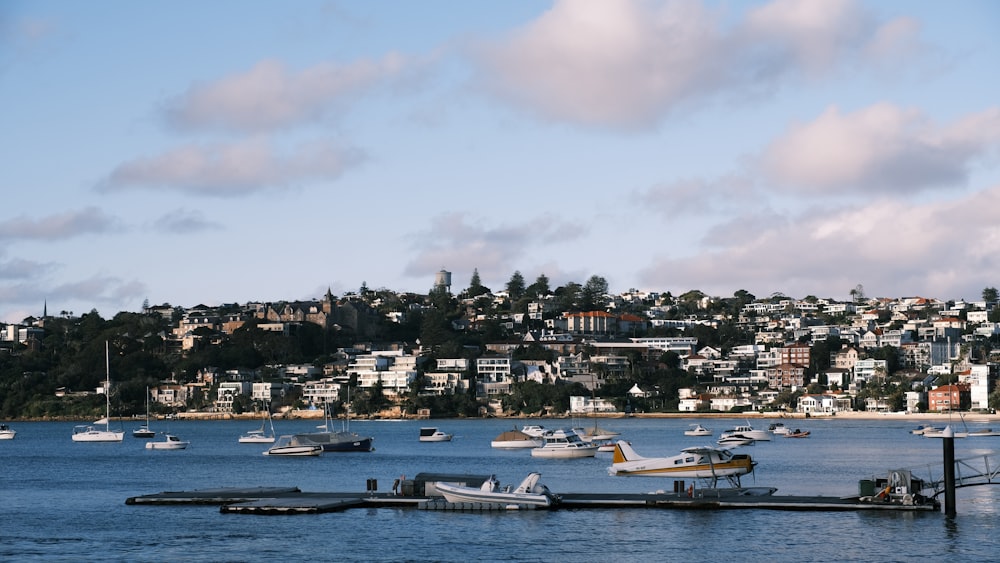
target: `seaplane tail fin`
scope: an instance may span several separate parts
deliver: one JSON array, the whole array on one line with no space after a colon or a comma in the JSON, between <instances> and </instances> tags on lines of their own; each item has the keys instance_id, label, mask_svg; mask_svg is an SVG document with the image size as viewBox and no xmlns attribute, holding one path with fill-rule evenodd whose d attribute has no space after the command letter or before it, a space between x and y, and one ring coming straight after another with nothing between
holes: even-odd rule
<instances>
[{"instance_id":1,"label":"seaplane tail fin","mask_svg":"<svg viewBox=\"0 0 1000 563\"><path fill-rule=\"evenodd\" d=\"M628 442L620 439L616 444L613 455L613 464L623 463L640 459L645 459L636 453Z\"/></svg>"}]
</instances>

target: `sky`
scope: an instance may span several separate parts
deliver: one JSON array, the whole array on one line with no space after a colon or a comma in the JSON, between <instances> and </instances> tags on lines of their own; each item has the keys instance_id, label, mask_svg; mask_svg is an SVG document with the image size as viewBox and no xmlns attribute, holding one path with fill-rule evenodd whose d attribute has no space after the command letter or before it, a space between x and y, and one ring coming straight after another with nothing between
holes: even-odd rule
<instances>
[{"instance_id":1,"label":"sky","mask_svg":"<svg viewBox=\"0 0 1000 563\"><path fill-rule=\"evenodd\" d=\"M991 0L805 1L590 0L495 2L433 1L100 1L5 0L0 9L0 322L18 322L30 315L98 312L106 318L150 304L184 306L321 298L329 287L336 296L366 287L427 293L440 269L451 271L453 292L467 288L475 270L485 286L501 291L516 270L530 284L544 273L553 288L601 275L614 293L635 289L680 294L694 289L725 298L737 291L848 300L859 283L867 296L977 300L1000 279L1000 3Z\"/></svg>"}]
</instances>

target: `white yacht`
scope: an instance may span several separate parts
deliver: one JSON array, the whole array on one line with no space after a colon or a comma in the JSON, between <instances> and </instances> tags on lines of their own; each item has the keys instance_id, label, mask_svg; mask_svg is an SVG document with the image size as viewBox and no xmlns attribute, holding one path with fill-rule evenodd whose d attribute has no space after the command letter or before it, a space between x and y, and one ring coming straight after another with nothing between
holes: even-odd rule
<instances>
[{"instance_id":1,"label":"white yacht","mask_svg":"<svg viewBox=\"0 0 1000 563\"><path fill-rule=\"evenodd\" d=\"M554 458L575 458L594 457L600 445L584 442L572 429L558 429L544 434L543 438L544 442L542 446L531 450L531 457Z\"/></svg>"}]
</instances>

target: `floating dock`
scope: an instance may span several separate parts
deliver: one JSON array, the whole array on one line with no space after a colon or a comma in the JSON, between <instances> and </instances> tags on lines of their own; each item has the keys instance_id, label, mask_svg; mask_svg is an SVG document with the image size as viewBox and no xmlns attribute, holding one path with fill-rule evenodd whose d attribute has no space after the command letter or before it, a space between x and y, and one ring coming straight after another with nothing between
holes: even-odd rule
<instances>
[{"instance_id":1,"label":"floating dock","mask_svg":"<svg viewBox=\"0 0 1000 563\"><path fill-rule=\"evenodd\" d=\"M517 505L482 503L448 503L440 497L418 496L376 492L342 493L302 492L296 487L260 487L256 488L233 488L157 493L127 498L126 505L219 505L221 513L269 515L294 514L315 514L340 511L352 508L409 508L427 510L489 511L528 509ZM940 506L935 502L909 504L866 500L860 497L784 496L698 490L691 497L684 493L565 493L558 495L560 500L548 509L623 509L627 508L709 510L730 509L756 509L798 511L881 511L904 512L940 512Z\"/></svg>"}]
</instances>

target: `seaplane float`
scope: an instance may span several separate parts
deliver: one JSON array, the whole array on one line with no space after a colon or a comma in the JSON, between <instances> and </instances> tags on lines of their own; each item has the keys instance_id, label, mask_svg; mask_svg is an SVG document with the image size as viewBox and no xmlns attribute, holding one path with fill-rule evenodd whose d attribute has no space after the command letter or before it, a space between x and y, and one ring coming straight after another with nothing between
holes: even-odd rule
<instances>
[{"instance_id":1,"label":"seaplane float","mask_svg":"<svg viewBox=\"0 0 1000 563\"><path fill-rule=\"evenodd\" d=\"M525 506L548 507L558 498L550 492L548 488L538 482L541 473L532 472L514 489L509 485L502 489L499 482L492 474L480 487L472 487L443 482L436 482L435 486L448 502L455 503L485 503L502 504L510 506Z\"/></svg>"},{"instance_id":2,"label":"seaplane float","mask_svg":"<svg viewBox=\"0 0 1000 563\"><path fill-rule=\"evenodd\" d=\"M701 479L714 489L719 479L724 479L734 487L740 487L740 477L753 471L756 464L748 454L732 454L729 450L705 446L684 448L679 455L668 457L644 457L637 454L628 442L618 441L615 447L612 466L608 469L611 476L628 476L690 478Z\"/></svg>"}]
</instances>

